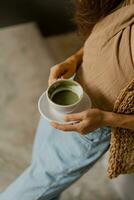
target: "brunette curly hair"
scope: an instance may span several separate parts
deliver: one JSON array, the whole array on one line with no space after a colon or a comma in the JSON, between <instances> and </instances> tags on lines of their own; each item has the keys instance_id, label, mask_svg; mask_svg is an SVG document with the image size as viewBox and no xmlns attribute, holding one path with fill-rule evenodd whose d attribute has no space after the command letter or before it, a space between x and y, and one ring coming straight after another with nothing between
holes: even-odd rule
<instances>
[{"instance_id":1,"label":"brunette curly hair","mask_svg":"<svg viewBox=\"0 0 134 200\"><path fill-rule=\"evenodd\" d=\"M93 27L99 20L103 18L111 12L119 7L121 7L134 3L134 0L74 0L75 4L75 11L76 9L75 16L75 21L79 29L80 33L81 33L85 36L88 36L90 33Z\"/></svg>"}]
</instances>

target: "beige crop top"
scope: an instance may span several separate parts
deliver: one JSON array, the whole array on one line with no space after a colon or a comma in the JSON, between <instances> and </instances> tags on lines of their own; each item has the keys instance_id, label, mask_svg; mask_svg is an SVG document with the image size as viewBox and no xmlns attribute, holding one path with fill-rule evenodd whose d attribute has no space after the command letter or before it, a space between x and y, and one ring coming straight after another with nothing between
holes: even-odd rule
<instances>
[{"instance_id":1,"label":"beige crop top","mask_svg":"<svg viewBox=\"0 0 134 200\"><path fill-rule=\"evenodd\" d=\"M134 5L130 5L121 8L115 11L107 16L96 24L93 29L92 32L86 42L85 41L84 50L83 61L76 74L76 79L83 87L90 97L92 101L93 107L97 107L104 110L112 111L114 103L121 90L134 78L134 65L132 57L131 43L131 39L132 29L134 29Z\"/></svg>"}]
</instances>

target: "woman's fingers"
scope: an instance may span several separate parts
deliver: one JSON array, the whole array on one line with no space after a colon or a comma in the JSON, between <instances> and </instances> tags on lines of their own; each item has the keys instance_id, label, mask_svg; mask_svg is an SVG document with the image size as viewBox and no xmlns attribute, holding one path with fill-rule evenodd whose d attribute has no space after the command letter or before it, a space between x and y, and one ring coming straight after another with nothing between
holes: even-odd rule
<instances>
[{"instance_id":1,"label":"woman's fingers","mask_svg":"<svg viewBox=\"0 0 134 200\"><path fill-rule=\"evenodd\" d=\"M66 122L71 121L79 121L83 120L83 116L84 116L83 112L79 113L73 114L69 114L65 115L64 119Z\"/></svg>"},{"instance_id":2,"label":"woman's fingers","mask_svg":"<svg viewBox=\"0 0 134 200\"><path fill-rule=\"evenodd\" d=\"M49 85L50 85L59 78L60 78L63 72L64 72L63 68L59 65L55 65L57 66L52 67L50 71L49 82L48 80Z\"/></svg>"},{"instance_id":3,"label":"woman's fingers","mask_svg":"<svg viewBox=\"0 0 134 200\"><path fill-rule=\"evenodd\" d=\"M67 71L63 74L62 74L61 78L63 79L67 79L71 77L71 75L72 75L70 71Z\"/></svg>"},{"instance_id":4,"label":"woman's fingers","mask_svg":"<svg viewBox=\"0 0 134 200\"><path fill-rule=\"evenodd\" d=\"M55 122L52 121L51 124L54 128L64 131L78 131L79 129L79 125L77 124L72 124L74 125L70 124L59 124Z\"/></svg>"}]
</instances>

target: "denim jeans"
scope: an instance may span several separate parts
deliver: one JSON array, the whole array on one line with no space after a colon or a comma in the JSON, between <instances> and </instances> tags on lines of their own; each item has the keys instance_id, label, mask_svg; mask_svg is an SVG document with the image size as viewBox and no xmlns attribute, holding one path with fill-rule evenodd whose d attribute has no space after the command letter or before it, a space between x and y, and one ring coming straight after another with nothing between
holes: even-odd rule
<instances>
[{"instance_id":1,"label":"denim jeans","mask_svg":"<svg viewBox=\"0 0 134 200\"><path fill-rule=\"evenodd\" d=\"M111 127L105 127L99 128L92 132L84 136L83 136L76 132L66 132L54 129L47 121L42 118L41 117L37 131L33 148L33 153L31 163L29 167L25 170L23 174L16 179L2 194L1 192L0 200L58 200L61 193L63 191L73 183L77 180L93 166L96 161L106 152L109 146L110 135Z\"/></svg>"}]
</instances>

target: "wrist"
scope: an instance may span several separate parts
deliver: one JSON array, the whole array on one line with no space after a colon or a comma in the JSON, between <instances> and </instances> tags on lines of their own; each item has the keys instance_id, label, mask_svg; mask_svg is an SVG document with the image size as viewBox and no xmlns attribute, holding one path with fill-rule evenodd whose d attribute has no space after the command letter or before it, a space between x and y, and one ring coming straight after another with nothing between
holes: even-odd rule
<instances>
[{"instance_id":1,"label":"wrist","mask_svg":"<svg viewBox=\"0 0 134 200\"><path fill-rule=\"evenodd\" d=\"M102 117L103 115L102 120L102 126L109 126L114 127L115 125L115 115L113 114L116 114L112 112L102 111Z\"/></svg>"},{"instance_id":2,"label":"wrist","mask_svg":"<svg viewBox=\"0 0 134 200\"><path fill-rule=\"evenodd\" d=\"M71 62L75 64L76 65L76 69L81 63L80 58L76 55L78 54L75 54L71 56L69 60Z\"/></svg>"},{"instance_id":3,"label":"wrist","mask_svg":"<svg viewBox=\"0 0 134 200\"><path fill-rule=\"evenodd\" d=\"M71 60L74 62L75 62L77 70L80 65L81 65L83 56L83 48L81 48L81 49L71 56L70 59Z\"/></svg>"},{"instance_id":4,"label":"wrist","mask_svg":"<svg viewBox=\"0 0 134 200\"><path fill-rule=\"evenodd\" d=\"M74 65L72 66L77 66L77 62L78 62L76 57L74 56L76 55L72 55L72 56L66 59L66 63L73 65L72 64Z\"/></svg>"},{"instance_id":5,"label":"wrist","mask_svg":"<svg viewBox=\"0 0 134 200\"><path fill-rule=\"evenodd\" d=\"M122 124L123 120L121 115L116 113L112 112L103 111L103 122L104 126L118 127L122 127Z\"/></svg>"},{"instance_id":6,"label":"wrist","mask_svg":"<svg viewBox=\"0 0 134 200\"><path fill-rule=\"evenodd\" d=\"M83 59L83 48L81 48L74 56L76 57L77 63L77 70L78 68L81 64Z\"/></svg>"}]
</instances>

